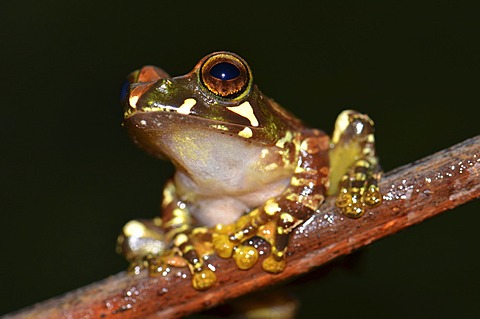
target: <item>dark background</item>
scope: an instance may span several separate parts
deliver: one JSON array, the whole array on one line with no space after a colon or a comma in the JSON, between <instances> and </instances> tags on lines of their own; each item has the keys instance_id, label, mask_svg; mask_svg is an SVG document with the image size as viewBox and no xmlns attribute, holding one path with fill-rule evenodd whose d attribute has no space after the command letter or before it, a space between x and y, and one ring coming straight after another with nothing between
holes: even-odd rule
<instances>
[{"instance_id":1,"label":"dark background","mask_svg":"<svg viewBox=\"0 0 480 319\"><path fill-rule=\"evenodd\" d=\"M296 1L284 6L275 2L200 2L192 3L165 1L4 1L0 3L1 136L0 177L1 240L0 315L90 283L123 270L127 264L113 251L116 237L124 222L136 217L152 217L157 213L163 181L172 173L172 165L147 157L131 143L121 126L121 110L118 102L120 86L129 72L145 64L156 64L174 75L187 73L203 55L216 50L230 50L243 56L252 67L256 81L262 90L311 125L331 132L335 118L344 108L354 108L369 114L376 122L378 151L386 171L462 141L479 133L479 12L463 1L413 1L409 2L369 1L346 3L342 1L314 5ZM337 267L316 279L302 281L295 289L303 300L302 317L314 314L326 318L368 317L372 318L439 317L479 318L480 262L478 256L479 201L475 201L373 244L365 250L355 268Z\"/></svg>"}]
</instances>

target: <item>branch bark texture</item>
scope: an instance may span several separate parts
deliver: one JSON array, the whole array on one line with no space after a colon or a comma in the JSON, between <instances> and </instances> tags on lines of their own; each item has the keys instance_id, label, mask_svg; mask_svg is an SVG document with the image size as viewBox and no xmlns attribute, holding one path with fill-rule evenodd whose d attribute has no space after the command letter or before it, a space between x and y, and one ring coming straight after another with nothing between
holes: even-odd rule
<instances>
[{"instance_id":1,"label":"branch bark texture","mask_svg":"<svg viewBox=\"0 0 480 319\"><path fill-rule=\"evenodd\" d=\"M215 266L218 280L214 287L202 293L192 288L188 268L172 268L163 275L151 279L145 272L138 276L131 276L123 272L61 296L8 315L4 318L177 318L218 305L225 301L309 271L341 255L347 254L372 242L474 199L480 197L480 135L445 150L387 173L383 178L380 185L384 200L382 205L367 212L364 217L354 220L343 217L334 204L334 199L330 198L312 218L296 229L290 240L286 269L282 273L274 275L266 273L261 269L261 259L253 269L246 271L238 270L231 260L224 260L212 255L210 262Z\"/></svg>"}]
</instances>

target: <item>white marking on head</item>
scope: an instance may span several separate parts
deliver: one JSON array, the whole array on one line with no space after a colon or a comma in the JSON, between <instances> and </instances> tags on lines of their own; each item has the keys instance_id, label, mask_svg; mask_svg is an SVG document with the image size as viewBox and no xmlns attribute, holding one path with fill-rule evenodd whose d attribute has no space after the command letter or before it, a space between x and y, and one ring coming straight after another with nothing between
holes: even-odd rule
<instances>
[{"instance_id":1,"label":"white marking on head","mask_svg":"<svg viewBox=\"0 0 480 319\"><path fill-rule=\"evenodd\" d=\"M252 131L249 127L245 127L245 128L237 134L240 136L246 138L251 138L253 136L253 132Z\"/></svg>"},{"instance_id":2,"label":"white marking on head","mask_svg":"<svg viewBox=\"0 0 480 319\"><path fill-rule=\"evenodd\" d=\"M246 118L250 121L251 125L255 127L259 125L258 121L253 111L253 109L251 105L248 101L245 101L245 102L237 106L233 107L227 107L229 110L241 116Z\"/></svg>"},{"instance_id":3,"label":"white marking on head","mask_svg":"<svg viewBox=\"0 0 480 319\"><path fill-rule=\"evenodd\" d=\"M188 98L184 100L184 102L177 110L178 113L188 115L193 107L196 103L196 100L192 98Z\"/></svg>"},{"instance_id":4,"label":"white marking on head","mask_svg":"<svg viewBox=\"0 0 480 319\"><path fill-rule=\"evenodd\" d=\"M129 103L132 108L136 108L136 103L138 102L139 96L130 96L129 99Z\"/></svg>"}]
</instances>

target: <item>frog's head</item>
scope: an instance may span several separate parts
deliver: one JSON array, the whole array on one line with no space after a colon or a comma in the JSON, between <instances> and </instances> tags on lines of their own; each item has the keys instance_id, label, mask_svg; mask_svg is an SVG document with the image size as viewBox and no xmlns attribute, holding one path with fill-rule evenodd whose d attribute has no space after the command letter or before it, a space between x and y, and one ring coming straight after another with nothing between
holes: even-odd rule
<instances>
[{"instance_id":1,"label":"frog's head","mask_svg":"<svg viewBox=\"0 0 480 319\"><path fill-rule=\"evenodd\" d=\"M130 74L129 81L124 93L124 123L136 143L153 155L171 158L174 145L188 145L193 148L195 143L215 143L224 145L224 142L245 144L273 145L285 134L286 130L300 124L277 104L263 95L253 82L252 72L245 60L235 54L227 52L217 52L208 55L199 61L192 71L183 76L171 77L164 71L153 66L147 66Z\"/></svg>"}]
</instances>

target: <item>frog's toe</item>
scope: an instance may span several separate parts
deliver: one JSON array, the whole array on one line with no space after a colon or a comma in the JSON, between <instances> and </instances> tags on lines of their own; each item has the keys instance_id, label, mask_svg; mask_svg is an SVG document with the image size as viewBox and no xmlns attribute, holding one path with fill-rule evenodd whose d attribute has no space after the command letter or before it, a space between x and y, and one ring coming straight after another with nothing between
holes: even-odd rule
<instances>
[{"instance_id":1,"label":"frog's toe","mask_svg":"<svg viewBox=\"0 0 480 319\"><path fill-rule=\"evenodd\" d=\"M197 290L206 290L208 289L215 284L216 280L216 276L214 272L208 268L204 268L197 271L194 271L192 275L192 286Z\"/></svg>"},{"instance_id":2,"label":"frog's toe","mask_svg":"<svg viewBox=\"0 0 480 319\"><path fill-rule=\"evenodd\" d=\"M212 243L215 250L219 257L224 258L229 258L233 255L232 254L235 247L234 243L229 240L229 235L225 234L214 233L212 237Z\"/></svg>"},{"instance_id":3,"label":"frog's toe","mask_svg":"<svg viewBox=\"0 0 480 319\"><path fill-rule=\"evenodd\" d=\"M156 276L164 272L164 271L167 266L165 261L161 258L152 258L148 260L148 267L147 265L148 272L150 276Z\"/></svg>"},{"instance_id":4,"label":"frog's toe","mask_svg":"<svg viewBox=\"0 0 480 319\"><path fill-rule=\"evenodd\" d=\"M262 268L267 272L275 274L282 272L285 269L286 263L285 259L281 258L283 259L278 260L273 256L271 255L264 260L262 264Z\"/></svg>"},{"instance_id":5,"label":"frog's toe","mask_svg":"<svg viewBox=\"0 0 480 319\"><path fill-rule=\"evenodd\" d=\"M142 260L136 260L130 262L128 267L127 269L127 273L131 275L139 275L141 271L145 268L144 261Z\"/></svg>"},{"instance_id":6,"label":"frog's toe","mask_svg":"<svg viewBox=\"0 0 480 319\"><path fill-rule=\"evenodd\" d=\"M233 257L239 269L245 270L249 269L255 265L257 261L259 256L258 251L253 247L240 245L235 251L233 255Z\"/></svg>"},{"instance_id":7,"label":"frog's toe","mask_svg":"<svg viewBox=\"0 0 480 319\"><path fill-rule=\"evenodd\" d=\"M351 204L352 200L352 196L348 191L348 189L344 188L343 188L337 197L336 202L337 207L342 208L342 210L346 207Z\"/></svg>"},{"instance_id":8,"label":"frog's toe","mask_svg":"<svg viewBox=\"0 0 480 319\"><path fill-rule=\"evenodd\" d=\"M365 203L366 205L374 207L379 205L382 201L382 197L378 186L376 185L369 185L365 193Z\"/></svg>"}]
</instances>

